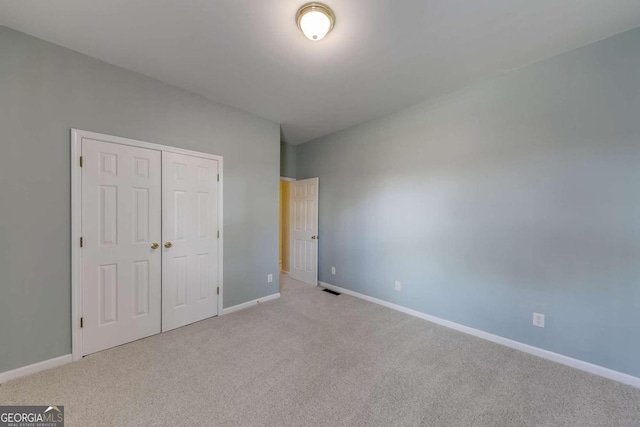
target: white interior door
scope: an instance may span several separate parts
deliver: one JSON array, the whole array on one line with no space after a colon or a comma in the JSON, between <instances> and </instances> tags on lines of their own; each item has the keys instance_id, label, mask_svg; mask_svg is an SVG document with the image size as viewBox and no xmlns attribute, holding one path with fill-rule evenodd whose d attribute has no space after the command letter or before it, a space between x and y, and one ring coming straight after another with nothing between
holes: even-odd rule
<instances>
[{"instance_id":1,"label":"white interior door","mask_svg":"<svg viewBox=\"0 0 640 427\"><path fill-rule=\"evenodd\" d=\"M310 284L317 285L318 275L318 198L319 178L311 178L303 180L292 182L290 189L290 207L291 211L290 218L291 229L290 236L290 277Z\"/></svg>"},{"instance_id":2,"label":"white interior door","mask_svg":"<svg viewBox=\"0 0 640 427\"><path fill-rule=\"evenodd\" d=\"M163 176L162 181L163 203L163 234L162 323L162 330L166 331L217 315L218 299L218 221L217 190L218 162L214 160L163 151L162 158Z\"/></svg>"},{"instance_id":3,"label":"white interior door","mask_svg":"<svg viewBox=\"0 0 640 427\"><path fill-rule=\"evenodd\" d=\"M161 155L159 151L88 139L83 139L81 148L83 157L82 178L82 315L83 319L82 338L82 356L161 332L161 250L155 246L161 240Z\"/></svg>"}]
</instances>

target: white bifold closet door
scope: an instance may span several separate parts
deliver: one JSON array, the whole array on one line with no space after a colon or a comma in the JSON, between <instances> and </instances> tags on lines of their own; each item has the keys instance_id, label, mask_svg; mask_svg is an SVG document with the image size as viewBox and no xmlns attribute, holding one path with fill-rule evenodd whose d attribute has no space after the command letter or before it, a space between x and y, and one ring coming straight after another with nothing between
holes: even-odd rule
<instances>
[{"instance_id":1,"label":"white bifold closet door","mask_svg":"<svg viewBox=\"0 0 640 427\"><path fill-rule=\"evenodd\" d=\"M161 151L152 150L93 140L84 139L82 143L83 166L82 171L83 288L82 297L83 326L82 333L82 355L89 354L161 332L161 250L153 244L161 242Z\"/></svg>"},{"instance_id":2,"label":"white bifold closet door","mask_svg":"<svg viewBox=\"0 0 640 427\"><path fill-rule=\"evenodd\" d=\"M163 174L162 187L163 220L162 297L163 312L162 319L162 330L166 331L217 315L218 299L218 262L218 222L217 189L218 161L168 152L163 152L162 161Z\"/></svg>"},{"instance_id":3,"label":"white bifold closet door","mask_svg":"<svg viewBox=\"0 0 640 427\"><path fill-rule=\"evenodd\" d=\"M81 204L82 232L82 356L218 315L218 161L190 155L82 138L82 200Z\"/></svg>"}]
</instances>

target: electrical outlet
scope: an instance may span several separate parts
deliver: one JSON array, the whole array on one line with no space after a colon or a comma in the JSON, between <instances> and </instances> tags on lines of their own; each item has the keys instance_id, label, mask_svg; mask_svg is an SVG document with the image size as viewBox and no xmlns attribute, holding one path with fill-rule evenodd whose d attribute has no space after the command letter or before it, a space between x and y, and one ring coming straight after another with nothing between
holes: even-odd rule
<instances>
[{"instance_id":1,"label":"electrical outlet","mask_svg":"<svg viewBox=\"0 0 640 427\"><path fill-rule=\"evenodd\" d=\"M538 327L543 328L545 327L545 315L543 314L533 312L533 325Z\"/></svg>"},{"instance_id":2,"label":"electrical outlet","mask_svg":"<svg viewBox=\"0 0 640 427\"><path fill-rule=\"evenodd\" d=\"M336 268L334 267L332 267L331 270L332 275L335 275L336 273Z\"/></svg>"},{"instance_id":3,"label":"electrical outlet","mask_svg":"<svg viewBox=\"0 0 640 427\"><path fill-rule=\"evenodd\" d=\"M273 282L273 274L268 274L267 279L267 280L269 283Z\"/></svg>"},{"instance_id":4,"label":"electrical outlet","mask_svg":"<svg viewBox=\"0 0 640 427\"><path fill-rule=\"evenodd\" d=\"M402 287L401 282L397 281L395 281L395 290L397 291L401 291L402 289Z\"/></svg>"}]
</instances>

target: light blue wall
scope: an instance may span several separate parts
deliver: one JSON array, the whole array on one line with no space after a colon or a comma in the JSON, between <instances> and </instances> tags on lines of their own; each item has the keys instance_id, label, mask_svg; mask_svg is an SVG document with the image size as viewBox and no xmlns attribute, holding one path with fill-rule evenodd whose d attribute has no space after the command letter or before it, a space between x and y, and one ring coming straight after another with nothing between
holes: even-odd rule
<instances>
[{"instance_id":1,"label":"light blue wall","mask_svg":"<svg viewBox=\"0 0 640 427\"><path fill-rule=\"evenodd\" d=\"M279 125L132 72L122 69L0 26L0 369L0 373L71 352L70 217L70 128L77 128L211 153L224 156L224 303L226 307L278 292ZM267 273L275 273L276 282L266 283Z\"/></svg>"},{"instance_id":2,"label":"light blue wall","mask_svg":"<svg viewBox=\"0 0 640 427\"><path fill-rule=\"evenodd\" d=\"M289 144L285 142L281 142L280 147L280 175L283 177L296 178L296 146Z\"/></svg>"},{"instance_id":3,"label":"light blue wall","mask_svg":"<svg viewBox=\"0 0 640 427\"><path fill-rule=\"evenodd\" d=\"M635 30L498 77L438 99L296 147L298 178L320 177L320 280L518 341L640 377L640 30ZM533 311L546 313L546 329L532 327ZM394 292L394 280L402 281L402 292ZM331 266L337 267L337 275L331 275Z\"/></svg>"}]
</instances>

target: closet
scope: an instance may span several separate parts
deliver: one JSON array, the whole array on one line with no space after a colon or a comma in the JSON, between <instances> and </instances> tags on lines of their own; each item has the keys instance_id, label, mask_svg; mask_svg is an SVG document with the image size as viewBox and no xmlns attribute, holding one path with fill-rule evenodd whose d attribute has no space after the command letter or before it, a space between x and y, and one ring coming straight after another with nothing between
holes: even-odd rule
<instances>
[{"instance_id":1,"label":"closet","mask_svg":"<svg viewBox=\"0 0 640 427\"><path fill-rule=\"evenodd\" d=\"M82 356L182 326L217 315L221 307L222 261L221 244L222 196L220 180L222 157L122 138L74 130L72 134L72 155L78 162L78 169L72 174L73 206L73 233L78 239L74 254L74 324L74 357Z\"/></svg>"}]
</instances>

